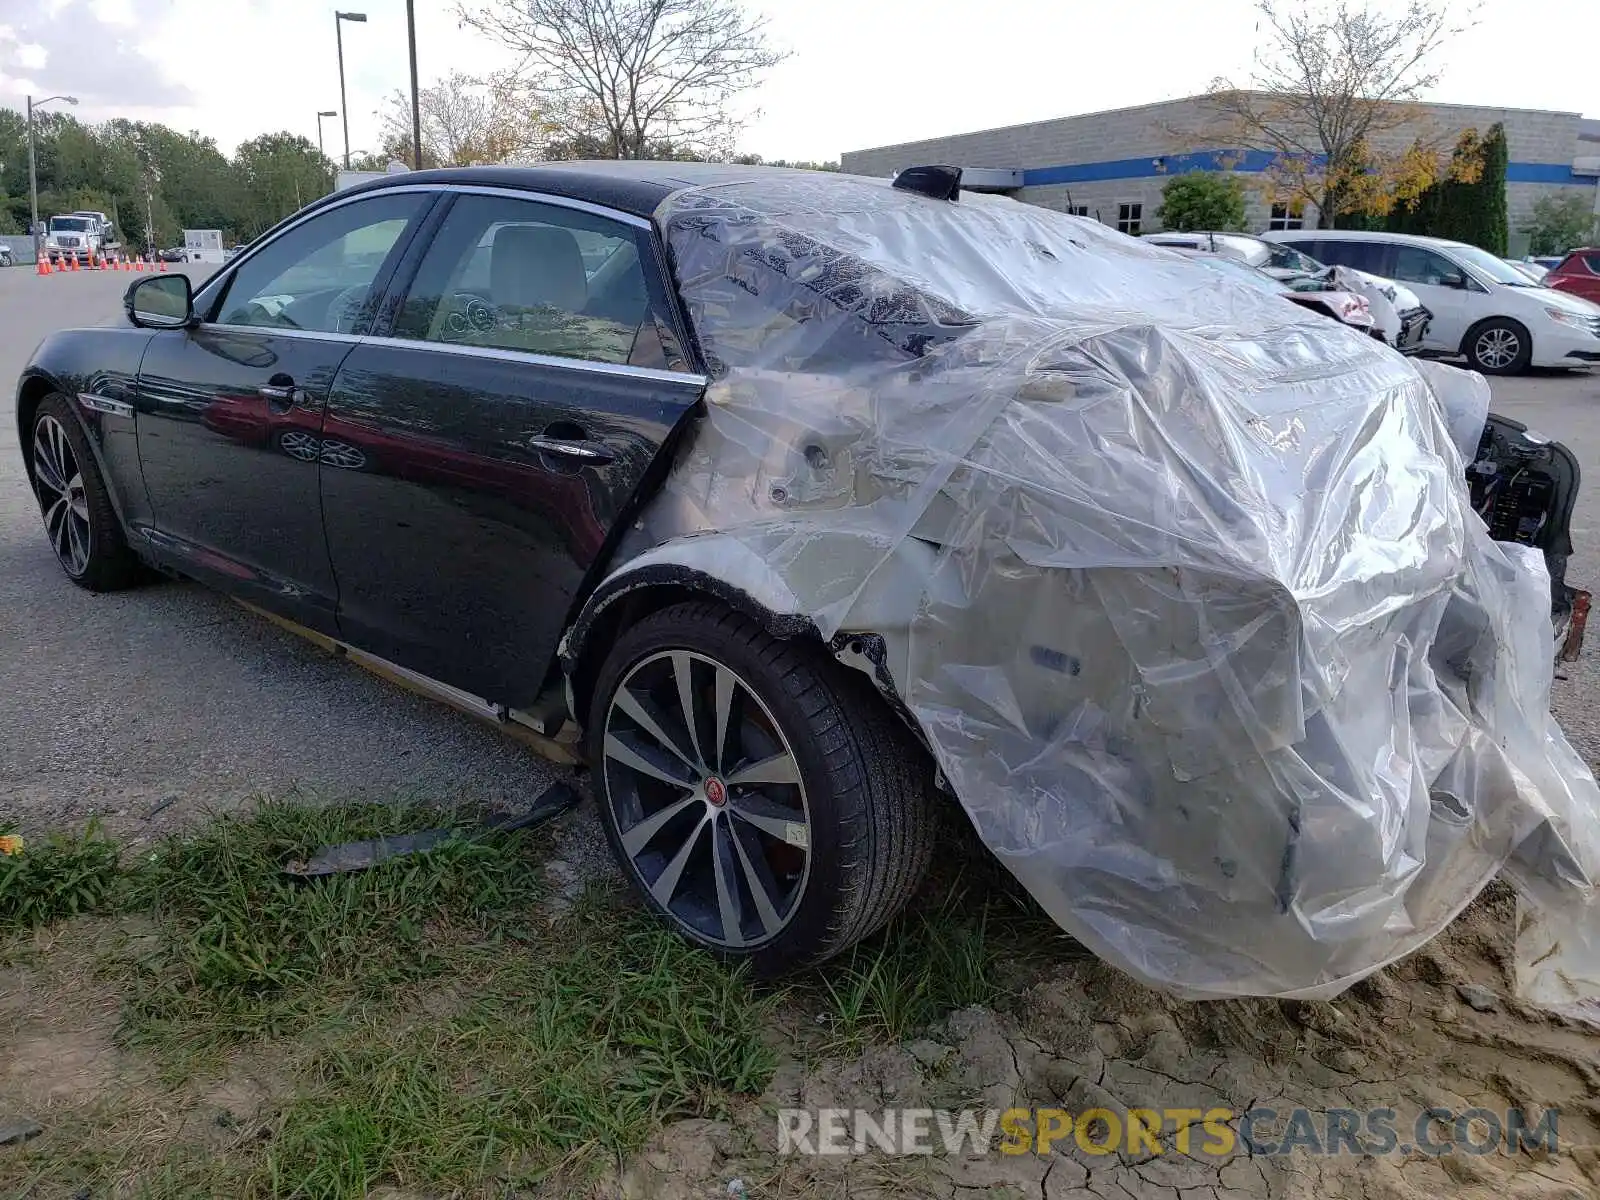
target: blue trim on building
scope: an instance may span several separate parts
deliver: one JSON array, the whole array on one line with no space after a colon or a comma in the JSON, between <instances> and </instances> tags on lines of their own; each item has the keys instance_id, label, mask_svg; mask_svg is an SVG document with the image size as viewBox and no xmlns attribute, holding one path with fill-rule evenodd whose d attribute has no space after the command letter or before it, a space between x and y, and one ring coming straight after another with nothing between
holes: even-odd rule
<instances>
[{"instance_id":1,"label":"blue trim on building","mask_svg":"<svg viewBox=\"0 0 1600 1200\"><path fill-rule=\"evenodd\" d=\"M1208 171L1231 170L1247 173L1259 173L1267 170L1277 156L1271 152L1212 150L1189 153L1023 169L1021 186L1028 187L1173 176L1196 170ZM1506 175L1507 183L1533 183L1596 186L1596 177L1575 175L1568 164L1509 163Z\"/></svg>"}]
</instances>

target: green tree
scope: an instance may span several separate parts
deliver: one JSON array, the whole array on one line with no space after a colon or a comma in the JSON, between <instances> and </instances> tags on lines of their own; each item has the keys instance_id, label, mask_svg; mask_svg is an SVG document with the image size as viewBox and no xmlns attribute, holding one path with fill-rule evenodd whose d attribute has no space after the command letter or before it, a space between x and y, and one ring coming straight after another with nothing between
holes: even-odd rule
<instances>
[{"instance_id":1,"label":"green tree","mask_svg":"<svg viewBox=\"0 0 1600 1200\"><path fill-rule=\"evenodd\" d=\"M1409 200L1396 204L1389 212L1385 224L1390 231L1438 237L1466 242L1503 256L1508 240L1505 187L1508 152L1503 126L1496 123L1481 140L1472 128L1461 133L1444 174Z\"/></svg>"},{"instance_id":2,"label":"green tree","mask_svg":"<svg viewBox=\"0 0 1600 1200\"><path fill-rule=\"evenodd\" d=\"M1176 231L1202 230L1215 231L1243 230L1245 226L1245 197L1243 185L1238 177L1228 172L1211 172L1195 170L1169 179L1162 189L1162 203L1156 214L1164 229Z\"/></svg>"},{"instance_id":3,"label":"green tree","mask_svg":"<svg viewBox=\"0 0 1600 1200\"><path fill-rule=\"evenodd\" d=\"M276 222L331 190L333 185L333 165L307 138L286 132L262 135L240 145L234 159L234 168L245 198L241 205L241 233L248 238L253 238Z\"/></svg>"},{"instance_id":4,"label":"green tree","mask_svg":"<svg viewBox=\"0 0 1600 1200\"><path fill-rule=\"evenodd\" d=\"M1573 194L1565 196L1543 196L1533 204L1529 220L1520 229L1530 236L1529 253L1535 255L1554 255L1593 242L1597 235L1595 214L1589 196Z\"/></svg>"}]
</instances>

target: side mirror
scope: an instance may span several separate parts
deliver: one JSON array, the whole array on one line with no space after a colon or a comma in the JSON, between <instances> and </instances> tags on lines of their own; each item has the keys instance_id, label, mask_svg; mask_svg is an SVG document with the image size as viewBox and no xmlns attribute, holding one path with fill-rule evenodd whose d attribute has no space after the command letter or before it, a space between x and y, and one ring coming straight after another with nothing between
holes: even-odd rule
<instances>
[{"instance_id":1,"label":"side mirror","mask_svg":"<svg viewBox=\"0 0 1600 1200\"><path fill-rule=\"evenodd\" d=\"M1440 275L1439 285L1454 289L1463 290L1468 286L1464 275L1457 273Z\"/></svg>"},{"instance_id":2,"label":"side mirror","mask_svg":"<svg viewBox=\"0 0 1600 1200\"><path fill-rule=\"evenodd\" d=\"M192 285L188 277L179 273L144 278L134 282L125 293L124 306L130 321L135 326L160 329L183 328L194 324Z\"/></svg>"}]
</instances>

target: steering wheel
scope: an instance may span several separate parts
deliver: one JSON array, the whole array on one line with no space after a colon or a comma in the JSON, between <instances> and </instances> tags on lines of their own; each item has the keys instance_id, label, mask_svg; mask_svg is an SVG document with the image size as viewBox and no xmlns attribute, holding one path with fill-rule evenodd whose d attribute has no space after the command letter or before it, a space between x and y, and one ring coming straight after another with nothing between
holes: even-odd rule
<instances>
[{"instance_id":1,"label":"steering wheel","mask_svg":"<svg viewBox=\"0 0 1600 1200\"><path fill-rule=\"evenodd\" d=\"M438 319L438 335L441 340L450 341L461 340L474 333L483 334L495 328L499 319L499 312L487 299L475 293L459 292L450 297L444 310Z\"/></svg>"}]
</instances>

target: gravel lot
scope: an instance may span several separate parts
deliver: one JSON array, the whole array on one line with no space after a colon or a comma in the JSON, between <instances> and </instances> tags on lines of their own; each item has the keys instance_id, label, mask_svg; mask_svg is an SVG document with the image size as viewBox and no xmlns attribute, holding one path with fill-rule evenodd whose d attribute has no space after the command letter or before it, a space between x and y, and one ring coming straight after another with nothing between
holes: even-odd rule
<instances>
[{"instance_id":1,"label":"gravel lot","mask_svg":"<svg viewBox=\"0 0 1600 1200\"><path fill-rule=\"evenodd\" d=\"M52 559L22 474L15 433L13 382L39 339L55 328L118 321L127 276L88 273L40 278L20 267L0 271L0 811L35 831L103 814L112 828L136 836L166 829L208 807L229 806L253 794L300 787L335 796L408 794L516 806L528 800L561 773L501 732L368 675L195 585L164 583L113 596L91 596L68 583ZM1495 383L1495 408L1569 444L1583 463L1600 463L1600 376L1585 372L1550 374ZM1556 682L1555 711L1589 763L1600 761L1600 633L1597 627L1591 652ZM1600 495L1592 485L1582 492L1574 522L1572 582L1600 590ZM592 820L579 815L571 839L603 855Z\"/></svg>"},{"instance_id":2,"label":"gravel lot","mask_svg":"<svg viewBox=\"0 0 1600 1200\"><path fill-rule=\"evenodd\" d=\"M25 831L78 823L98 813L116 833L137 837L172 828L207 808L232 806L253 794L303 788L333 797L410 795L520 807L563 773L500 731L369 675L194 584L158 583L118 595L94 596L68 583L53 559L22 471L15 430L15 380L40 339L54 329L121 321L120 297L134 275L89 273L39 278L27 267L0 270L0 816L18 817Z\"/></svg>"}]
</instances>

